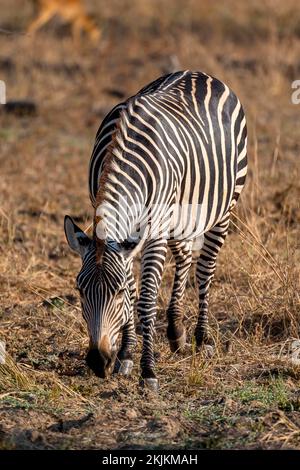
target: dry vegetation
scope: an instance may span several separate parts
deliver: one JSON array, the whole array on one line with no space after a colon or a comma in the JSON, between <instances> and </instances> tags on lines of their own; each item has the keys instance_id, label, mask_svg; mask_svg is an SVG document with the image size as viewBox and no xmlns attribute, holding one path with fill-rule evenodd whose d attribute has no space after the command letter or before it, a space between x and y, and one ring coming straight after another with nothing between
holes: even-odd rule
<instances>
[{"instance_id":1,"label":"dry vegetation","mask_svg":"<svg viewBox=\"0 0 300 470\"><path fill-rule=\"evenodd\" d=\"M0 322L0 338L6 341L8 355L6 364L0 367L0 394L1 406L0 447L25 449L102 448L300 448L300 367L290 354L292 341L299 337L299 230L300 214L299 149L299 106L291 105L291 81L300 78L300 9L297 1L242 1L213 2L206 0L133 0L89 1L89 8L103 31L102 42L95 48L84 39L80 48L75 48L67 28L57 21L44 28L35 40L22 34L32 16L31 2L0 0L1 27L17 34L0 34L0 78L7 82L7 99L32 99L38 104L37 116L22 117L0 112L0 198ZM149 81L174 68L203 70L227 82L241 98L248 116L250 169L247 184L219 261L211 296L210 324L218 353L210 359L195 355L192 349L182 356L170 355L165 337L165 310L170 292L172 261L168 261L161 292L157 325L157 371L161 380L160 394L146 399L138 386L138 362L141 340L137 349L134 373L130 379L112 377L109 381L101 381L89 373L83 361L88 339L73 285L80 261L67 248L63 231L63 216L69 212L85 228L92 220L87 188L87 167L96 129L104 115L117 101L134 93ZM197 291L192 274L187 294L186 323L191 334L197 313Z\"/></svg>"}]
</instances>

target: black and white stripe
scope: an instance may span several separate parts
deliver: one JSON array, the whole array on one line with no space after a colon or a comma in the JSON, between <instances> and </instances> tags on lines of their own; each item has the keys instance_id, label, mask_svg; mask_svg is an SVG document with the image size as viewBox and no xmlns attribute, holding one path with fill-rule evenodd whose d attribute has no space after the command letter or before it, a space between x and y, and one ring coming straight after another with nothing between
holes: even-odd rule
<instances>
[{"instance_id":1,"label":"black and white stripe","mask_svg":"<svg viewBox=\"0 0 300 470\"><path fill-rule=\"evenodd\" d=\"M115 107L104 120L98 132L90 164L89 184L91 201L95 209L94 240L89 243L78 278L79 284L90 286L82 293L84 314L87 321L93 348L100 348L101 338L106 334L113 350L119 330L125 327L120 358L128 360L135 343L133 324L134 281L131 268L133 255L142 247L141 284L137 309L143 329L142 376L148 385L155 386L157 382L154 371L153 337L158 295L167 248L171 248L176 264L176 270L171 300L167 311L168 323L167 333L172 351L181 349L185 344L184 311L183 297L194 250L202 248L197 265L197 278L199 285L199 316L195 331L196 342L199 347L207 338L207 321L209 286L214 274L217 255L223 244L227 233L231 211L236 203L245 182L247 167L247 136L245 116L238 98L224 83L203 73L185 71L167 75L150 84L125 102Z\"/></svg>"}]
</instances>

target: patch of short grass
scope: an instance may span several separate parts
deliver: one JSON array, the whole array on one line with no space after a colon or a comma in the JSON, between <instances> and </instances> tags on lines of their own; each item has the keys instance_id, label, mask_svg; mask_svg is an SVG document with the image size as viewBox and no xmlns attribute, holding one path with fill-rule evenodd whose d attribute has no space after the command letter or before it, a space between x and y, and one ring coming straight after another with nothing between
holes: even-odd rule
<instances>
[{"instance_id":1,"label":"patch of short grass","mask_svg":"<svg viewBox=\"0 0 300 470\"><path fill-rule=\"evenodd\" d=\"M27 411L31 409L32 409L36 408L35 399L33 399L27 396L21 397L23 396L12 396L10 395L5 397L0 401L2 405L7 406L11 408L18 409L23 409Z\"/></svg>"},{"instance_id":2,"label":"patch of short grass","mask_svg":"<svg viewBox=\"0 0 300 470\"><path fill-rule=\"evenodd\" d=\"M209 425L216 424L214 425L225 424L229 424L233 425L236 421L237 417L233 415L229 415L224 413L224 404L214 404L210 405L205 405L193 410L186 410L184 414L186 418L200 422L205 425Z\"/></svg>"},{"instance_id":3,"label":"patch of short grass","mask_svg":"<svg viewBox=\"0 0 300 470\"><path fill-rule=\"evenodd\" d=\"M272 378L266 383L261 384L251 380L249 381L245 381L242 386L235 389L230 392L230 397L244 405L250 404L254 402L259 402L259 404L266 408L275 407L282 409L288 409L291 404L290 395L286 384L281 377Z\"/></svg>"}]
</instances>

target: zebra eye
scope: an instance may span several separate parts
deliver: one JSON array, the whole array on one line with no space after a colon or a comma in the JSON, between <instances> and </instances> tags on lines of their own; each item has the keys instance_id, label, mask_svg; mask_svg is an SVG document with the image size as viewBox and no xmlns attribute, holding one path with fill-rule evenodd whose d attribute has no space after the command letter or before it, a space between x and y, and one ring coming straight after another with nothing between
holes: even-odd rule
<instances>
[{"instance_id":1,"label":"zebra eye","mask_svg":"<svg viewBox=\"0 0 300 470\"><path fill-rule=\"evenodd\" d=\"M121 297L124 293L125 289L126 288L123 288L119 290L117 294L117 298Z\"/></svg>"}]
</instances>

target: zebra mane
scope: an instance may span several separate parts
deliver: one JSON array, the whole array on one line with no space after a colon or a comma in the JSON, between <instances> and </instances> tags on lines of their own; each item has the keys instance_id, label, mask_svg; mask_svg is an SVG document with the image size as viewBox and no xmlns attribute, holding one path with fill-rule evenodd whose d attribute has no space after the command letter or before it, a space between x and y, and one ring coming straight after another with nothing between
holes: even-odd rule
<instances>
[{"instance_id":1,"label":"zebra mane","mask_svg":"<svg viewBox=\"0 0 300 470\"><path fill-rule=\"evenodd\" d=\"M110 182L110 176L113 172L117 172L120 168L116 158L121 154L125 148L124 139L126 135L128 116L127 110L125 107L120 113L119 121L116 124L114 133L112 134L111 141L107 149L99 182L99 188L96 196L96 200L94 220L94 239L96 243L96 257L97 263L100 263L106 246L106 241L97 237L96 230L97 224L102 220L97 214L97 208L105 202L107 191L107 186ZM131 107L132 103L128 101L126 106Z\"/></svg>"}]
</instances>

